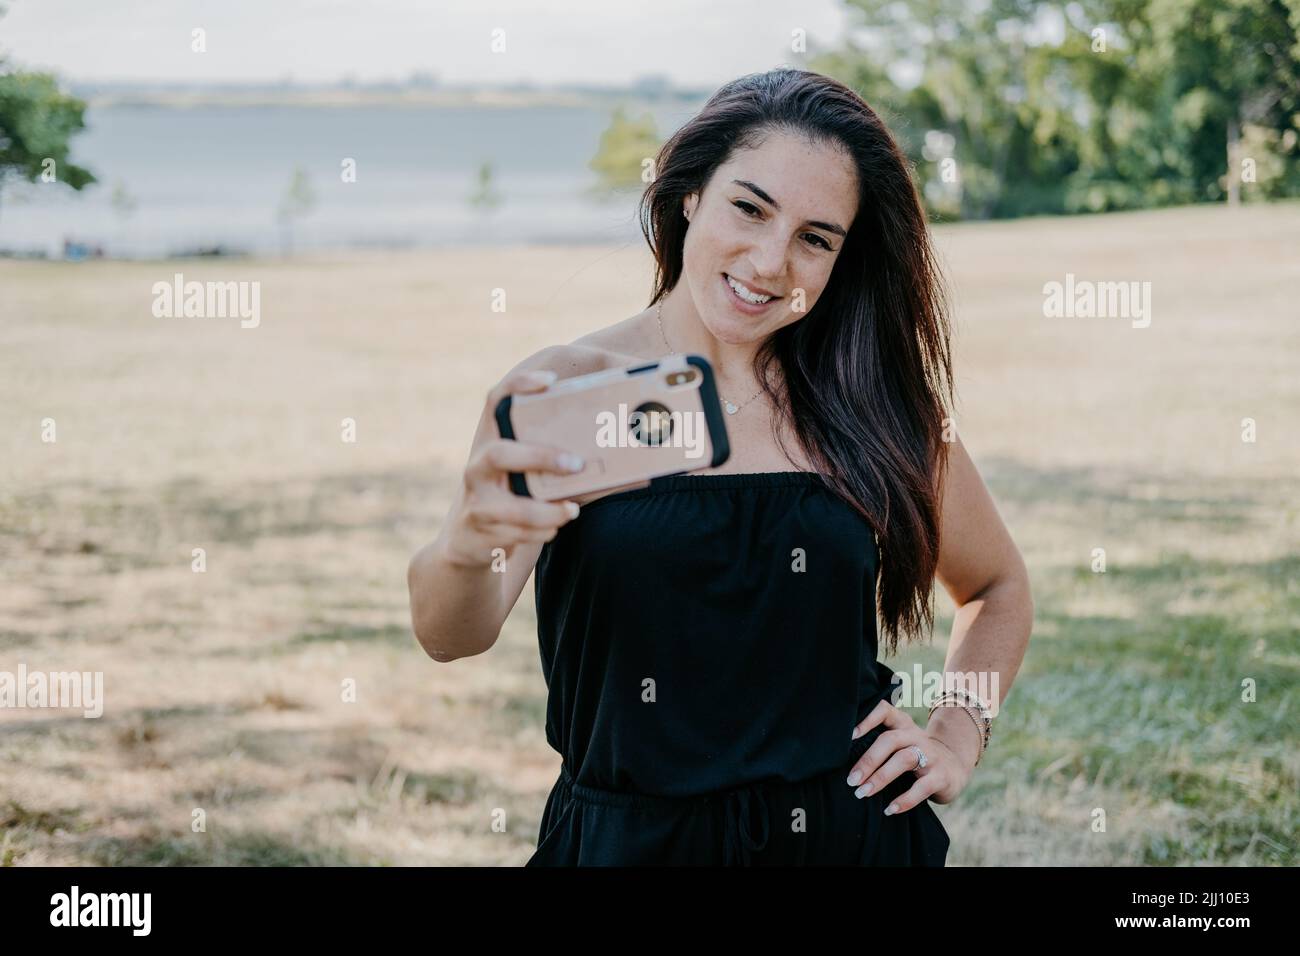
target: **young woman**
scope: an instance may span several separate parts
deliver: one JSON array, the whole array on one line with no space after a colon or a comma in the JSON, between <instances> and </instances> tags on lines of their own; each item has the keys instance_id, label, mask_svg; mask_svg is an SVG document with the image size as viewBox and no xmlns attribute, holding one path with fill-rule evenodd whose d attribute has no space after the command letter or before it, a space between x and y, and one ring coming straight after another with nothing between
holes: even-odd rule
<instances>
[{"instance_id":1,"label":"young woman","mask_svg":"<svg viewBox=\"0 0 1300 956\"><path fill-rule=\"evenodd\" d=\"M642 202L642 227L658 262L655 292L644 312L520 362L488 395L460 490L436 539L412 557L409 576L414 634L438 662L479 654L492 646L534 567L539 639L548 688L547 739L563 758L529 865L750 864L944 865L950 839L929 802L949 803L964 789L987 743L990 714L1006 696L1026 649L1033 612L1026 568L967 452L951 431L951 365L944 299L922 209L902 154L876 114L846 86L812 72L779 69L730 82L663 146ZM732 453L720 467L556 503L513 496L508 471L581 469L558 449L499 439L492 412L505 394L538 391L554 380L673 353L703 354L716 371ZM933 626L932 584L937 577L958 605L944 673L993 675L997 701L959 693L934 706L924 728L891 701L893 671L878 661L878 623L890 651ZM497 548L508 554L504 574L491 570Z\"/></svg>"}]
</instances>

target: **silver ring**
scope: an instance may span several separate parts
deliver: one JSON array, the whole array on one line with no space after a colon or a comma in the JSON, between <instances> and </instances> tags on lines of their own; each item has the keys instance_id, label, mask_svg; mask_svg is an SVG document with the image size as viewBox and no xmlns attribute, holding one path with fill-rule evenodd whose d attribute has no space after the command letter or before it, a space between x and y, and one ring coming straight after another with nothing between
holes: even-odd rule
<instances>
[{"instance_id":1,"label":"silver ring","mask_svg":"<svg viewBox=\"0 0 1300 956\"><path fill-rule=\"evenodd\" d=\"M918 758L916 766L912 769L922 769L926 767L928 762L925 754L918 745L912 745L910 749L915 750Z\"/></svg>"}]
</instances>

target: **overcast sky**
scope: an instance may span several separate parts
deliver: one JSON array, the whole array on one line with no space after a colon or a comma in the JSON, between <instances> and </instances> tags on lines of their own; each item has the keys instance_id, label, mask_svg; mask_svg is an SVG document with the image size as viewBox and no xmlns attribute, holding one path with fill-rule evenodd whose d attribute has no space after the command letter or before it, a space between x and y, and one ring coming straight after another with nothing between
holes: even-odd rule
<instances>
[{"instance_id":1,"label":"overcast sky","mask_svg":"<svg viewBox=\"0 0 1300 956\"><path fill-rule=\"evenodd\" d=\"M647 74L664 74L681 86L714 86L740 74L795 61L790 36L797 27L806 31L809 52L840 43L847 18L842 0L547 0L0 0L9 10L0 20L0 51L25 67L52 69L69 81L123 80L249 82L292 78L297 81L335 80L350 74L359 80L402 79L414 70L432 73L445 83L572 82L621 84ZM191 30L206 30L206 53L191 52ZM492 30L505 30L506 52L491 53Z\"/></svg>"}]
</instances>

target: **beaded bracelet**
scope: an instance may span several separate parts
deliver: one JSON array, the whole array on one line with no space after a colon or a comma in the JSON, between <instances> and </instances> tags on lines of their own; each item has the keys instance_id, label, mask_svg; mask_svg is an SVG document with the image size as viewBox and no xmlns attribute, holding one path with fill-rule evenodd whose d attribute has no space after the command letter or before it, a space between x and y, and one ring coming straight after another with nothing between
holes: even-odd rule
<instances>
[{"instance_id":1,"label":"beaded bracelet","mask_svg":"<svg viewBox=\"0 0 1300 956\"><path fill-rule=\"evenodd\" d=\"M934 702L929 711L930 717L940 706L947 706L948 701L954 701L953 706L961 707L971 718L980 736L980 749L975 762L976 767L981 761L991 739L992 714L988 707L977 695L962 689L954 689L944 693ZM962 701L974 701L973 705Z\"/></svg>"},{"instance_id":2,"label":"beaded bracelet","mask_svg":"<svg viewBox=\"0 0 1300 956\"><path fill-rule=\"evenodd\" d=\"M960 705L971 705L977 708L983 722L982 736L987 737L991 735L991 727L993 719L991 710L988 706L978 695L961 688L954 688L942 693L931 708L931 714L935 706L940 706L950 699L960 699L965 702Z\"/></svg>"},{"instance_id":3,"label":"beaded bracelet","mask_svg":"<svg viewBox=\"0 0 1300 956\"><path fill-rule=\"evenodd\" d=\"M980 745L974 766L978 766L987 747L987 739L981 726L980 719L975 712L974 708L964 705L954 704L950 706L960 707L972 720L977 732L980 736Z\"/></svg>"},{"instance_id":4,"label":"beaded bracelet","mask_svg":"<svg viewBox=\"0 0 1300 956\"><path fill-rule=\"evenodd\" d=\"M950 700L954 701L969 713L973 712L978 714L976 722L980 730L985 750L991 738L992 718L991 710L978 696L968 692L958 690L946 693L940 697L937 703L941 705Z\"/></svg>"}]
</instances>

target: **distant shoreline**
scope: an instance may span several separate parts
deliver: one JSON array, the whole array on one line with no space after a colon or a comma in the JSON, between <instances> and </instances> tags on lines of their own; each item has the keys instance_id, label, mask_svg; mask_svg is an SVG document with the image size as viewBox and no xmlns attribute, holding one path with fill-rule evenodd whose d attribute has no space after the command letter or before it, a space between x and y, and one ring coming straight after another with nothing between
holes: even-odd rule
<instances>
[{"instance_id":1,"label":"distant shoreline","mask_svg":"<svg viewBox=\"0 0 1300 956\"><path fill-rule=\"evenodd\" d=\"M233 108L266 107L332 108L343 107L448 108L470 108L474 109L555 107L570 108L611 108L616 105L647 107L665 102L701 102L700 94L689 92L655 95L630 90L602 92L523 90L355 89L258 89L245 91L225 89L211 90L97 90L78 93L91 108L128 107L184 109L199 107L226 107Z\"/></svg>"}]
</instances>

